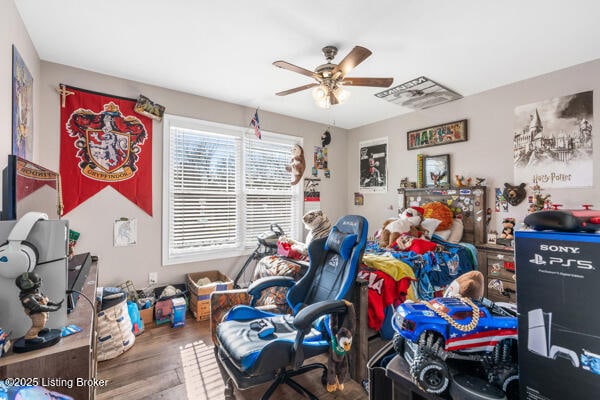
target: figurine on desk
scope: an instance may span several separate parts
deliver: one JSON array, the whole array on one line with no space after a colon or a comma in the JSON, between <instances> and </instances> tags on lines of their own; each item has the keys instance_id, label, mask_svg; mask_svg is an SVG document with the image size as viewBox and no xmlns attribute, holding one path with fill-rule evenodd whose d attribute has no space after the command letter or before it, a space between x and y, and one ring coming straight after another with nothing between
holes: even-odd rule
<instances>
[{"instance_id":1,"label":"figurine on desk","mask_svg":"<svg viewBox=\"0 0 600 400\"><path fill-rule=\"evenodd\" d=\"M32 320L32 325L23 338L16 341L13 346L13 351L17 353L21 353L39 349L53 345L59 342L61 333L60 329L48 329L44 327L48 320L48 312L58 311L62 307L63 300L57 303L51 301L41 293L39 289L42 283L41 277L34 272L25 272L17 277L15 281L16 286L20 289L19 298L24 308L24 312Z\"/></svg>"}]
</instances>

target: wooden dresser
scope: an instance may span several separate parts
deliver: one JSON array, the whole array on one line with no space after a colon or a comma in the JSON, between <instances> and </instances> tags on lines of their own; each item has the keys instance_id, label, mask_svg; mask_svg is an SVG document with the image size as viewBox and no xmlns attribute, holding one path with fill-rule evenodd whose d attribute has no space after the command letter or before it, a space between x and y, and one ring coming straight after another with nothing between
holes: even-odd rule
<instances>
[{"instance_id":1,"label":"wooden dresser","mask_svg":"<svg viewBox=\"0 0 600 400\"><path fill-rule=\"evenodd\" d=\"M514 252L514 248L491 244L477 246L478 253L479 270L484 274L485 280L485 286L484 295L492 301L510 302L516 304L516 298L517 294L516 290Z\"/></svg>"},{"instance_id":2,"label":"wooden dresser","mask_svg":"<svg viewBox=\"0 0 600 400\"><path fill-rule=\"evenodd\" d=\"M73 324L83 329L82 331L63 338L58 344L39 350L20 354L10 353L0 359L0 379L13 378L37 378L37 384L42 385L51 390L71 396L75 399L93 399L95 395L95 387L93 381L96 377L96 312L85 298L80 297L74 310L67 317L67 324ZM93 262L82 291L94 304L97 284L97 264ZM55 385L43 383L58 383Z\"/></svg>"}]
</instances>

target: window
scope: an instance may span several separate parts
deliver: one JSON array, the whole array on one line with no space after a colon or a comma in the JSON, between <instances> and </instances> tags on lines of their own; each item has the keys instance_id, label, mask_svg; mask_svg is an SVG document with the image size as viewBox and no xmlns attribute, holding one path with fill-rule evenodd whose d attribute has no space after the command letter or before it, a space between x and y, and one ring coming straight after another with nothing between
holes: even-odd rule
<instances>
[{"instance_id":1,"label":"window","mask_svg":"<svg viewBox=\"0 0 600 400\"><path fill-rule=\"evenodd\" d=\"M266 132L262 132L262 141L255 138L253 130L181 117L165 116L164 123L165 141L163 163L163 265L243 255L257 245L256 236L268 230L271 223L277 223L289 236L298 237L300 232L301 210L301 194L299 186L290 186L290 173L284 168L290 163L292 145L302 142L300 138Z\"/></svg>"}]
</instances>

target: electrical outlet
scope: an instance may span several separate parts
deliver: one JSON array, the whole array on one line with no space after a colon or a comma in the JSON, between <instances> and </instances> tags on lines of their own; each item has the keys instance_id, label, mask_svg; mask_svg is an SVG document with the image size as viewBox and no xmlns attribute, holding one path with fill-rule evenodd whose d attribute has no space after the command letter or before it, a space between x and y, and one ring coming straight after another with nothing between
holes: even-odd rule
<instances>
[{"instance_id":1,"label":"electrical outlet","mask_svg":"<svg viewBox=\"0 0 600 400\"><path fill-rule=\"evenodd\" d=\"M157 272L150 272L149 275L148 280L150 285L157 284L158 280L157 277Z\"/></svg>"}]
</instances>

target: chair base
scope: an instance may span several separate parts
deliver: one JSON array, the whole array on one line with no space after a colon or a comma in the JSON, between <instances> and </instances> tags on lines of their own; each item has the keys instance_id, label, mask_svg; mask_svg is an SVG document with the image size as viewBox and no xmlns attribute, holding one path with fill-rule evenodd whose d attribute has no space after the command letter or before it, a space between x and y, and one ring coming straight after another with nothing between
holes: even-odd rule
<instances>
[{"instance_id":1,"label":"chair base","mask_svg":"<svg viewBox=\"0 0 600 400\"><path fill-rule=\"evenodd\" d=\"M305 373L311 370L320 368L324 370L323 374L326 376L327 369L325 365L321 363L314 363L305 365L296 370L283 370L279 372L275 380L266 391L261 398L261 400L268 400L279 385L286 384L302 395L306 395L310 400L319 400L316 396L306 388L301 385L291 378L293 377Z\"/></svg>"},{"instance_id":2,"label":"chair base","mask_svg":"<svg viewBox=\"0 0 600 400\"><path fill-rule=\"evenodd\" d=\"M311 400L318 400L318 397L306 388L301 385L292 378L295 376L300 375L312 370L320 368L323 369L322 382L323 382L326 376L327 370L326 366L321 363L315 363L306 365L296 370L289 370L285 369L280 371L276 376L275 379L262 396L260 400L269 400L279 385L285 384L289 386L301 395L306 396ZM226 380L224 394L226 400L234 400L235 398L233 394L233 380L230 378Z\"/></svg>"}]
</instances>

